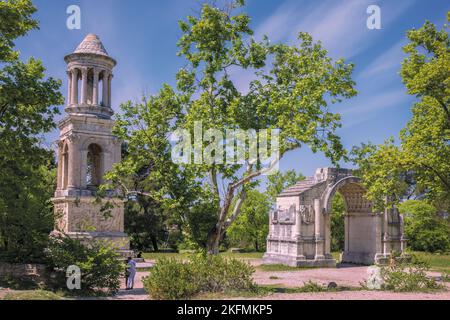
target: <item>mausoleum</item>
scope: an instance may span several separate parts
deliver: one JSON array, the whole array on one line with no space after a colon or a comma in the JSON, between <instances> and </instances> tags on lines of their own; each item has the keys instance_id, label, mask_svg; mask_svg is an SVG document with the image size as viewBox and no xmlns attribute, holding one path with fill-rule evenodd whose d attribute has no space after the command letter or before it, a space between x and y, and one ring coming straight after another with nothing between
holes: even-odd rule
<instances>
[{"instance_id":1,"label":"mausoleum","mask_svg":"<svg viewBox=\"0 0 450 320\"><path fill-rule=\"evenodd\" d=\"M65 110L68 115L59 123L60 135L58 142L58 160L57 187L53 200L55 213L57 217L55 232L63 233L68 236L83 239L100 239L112 241L119 250L128 251L129 247L129 240L124 231L124 208L123 201L112 197L108 200L115 206L107 213L101 210L106 200L98 202L95 195L98 187L103 183L103 176L113 165L121 160L121 141L111 133L115 122L111 118L114 112L111 107L111 84L116 61L109 56L102 43L96 35L89 33L74 52L64 57L67 64L68 86L68 96Z\"/></svg>"}]
</instances>

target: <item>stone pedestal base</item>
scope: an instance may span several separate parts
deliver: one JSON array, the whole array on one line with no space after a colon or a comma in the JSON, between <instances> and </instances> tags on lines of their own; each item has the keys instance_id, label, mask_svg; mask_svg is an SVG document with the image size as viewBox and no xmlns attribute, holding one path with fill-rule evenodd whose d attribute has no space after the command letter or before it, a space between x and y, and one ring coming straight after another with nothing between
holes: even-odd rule
<instances>
[{"instance_id":1,"label":"stone pedestal base","mask_svg":"<svg viewBox=\"0 0 450 320\"><path fill-rule=\"evenodd\" d=\"M332 268L336 267L336 260L332 258L316 259L310 259L302 258L294 256L282 255L277 254L265 253L263 257L263 264L280 264L295 267L328 267Z\"/></svg>"},{"instance_id":2,"label":"stone pedestal base","mask_svg":"<svg viewBox=\"0 0 450 320\"><path fill-rule=\"evenodd\" d=\"M95 197L91 196L83 196L77 197L65 196L63 197L53 198L54 208L57 219L54 234L62 234L74 239L77 239L86 244L93 240L100 241L108 241L123 257L133 256L133 252L129 250L130 246L129 236L123 232L124 228L124 205L122 200L114 199L109 199L113 206L109 212L102 213L102 207L104 203L99 203Z\"/></svg>"},{"instance_id":3,"label":"stone pedestal base","mask_svg":"<svg viewBox=\"0 0 450 320\"><path fill-rule=\"evenodd\" d=\"M344 263L348 263L366 265L373 265L375 262L375 258L376 254L374 253L360 252L348 252L344 251L341 255L341 262Z\"/></svg>"},{"instance_id":4,"label":"stone pedestal base","mask_svg":"<svg viewBox=\"0 0 450 320\"><path fill-rule=\"evenodd\" d=\"M388 265L390 261L391 257L391 254L389 253L377 253L375 256L375 264L380 265ZM407 253L402 253L400 256L395 258L397 262L398 261L408 262L410 261L412 257Z\"/></svg>"},{"instance_id":5,"label":"stone pedestal base","mask_svg":"<svg viewBox=\"0 0 450 320\"><path fill-rule=\"evenodd\" d=\"M130 246L129 239L127 235L123 232L70 232L66 234L66 235L73 239L77 239L84 243L88 244L89 241L106 241L109 243L119 251L128 251Z\"/></svg>"},{"instance_id":6,"label":"stone pedestal base","mask_svg":"<svg viewBox=\"0 0 450 320\"><path fill-rule=\"evenodd\" d=\"M129 249L130 248L129 237L123 232L69 232L69 233L64 234L72 239L77 239L82 243L86 245L93 241L103 241L107 242L114 247L121 258L125 259L129 257L134 257L134 251ZM60 232L54 231L51 235L62 235Z\"/></svg>"}]
</instances>

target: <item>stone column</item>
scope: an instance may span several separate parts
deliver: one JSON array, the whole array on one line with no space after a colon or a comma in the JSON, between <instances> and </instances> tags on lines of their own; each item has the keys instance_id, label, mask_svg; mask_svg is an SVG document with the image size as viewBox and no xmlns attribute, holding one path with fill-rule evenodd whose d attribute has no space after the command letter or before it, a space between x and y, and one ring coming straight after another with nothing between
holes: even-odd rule
<instances>
[{"instance_id":1,"label":"stone column","mask_svg":"<svg viewBox=\"0 0 450 320\"><path fill-rule=\"evenodd\" d=\"M88 72L87 68L82 68L81 73L82 73L82 77L81 96L81 104L87 104L87 91L88 87L87 80Z\"/></svg>"},{"instance_id":2,"label":"stone column","mask_svg":"<svg viewBox=\"0 0 450 320\"><path fill-rule=\"evenodd\" d=\"M383 253L386 254L390 253L389 245L389 241L388 222L388 218L389 210L390 209L386 208L383 215Z\"/></svg>"},{"instance_id":3,"label":"stone column","mask_svg":"<svg viewBox=\"0 0 450 320\"><path fill-rule=\"evenodd\" d=\"M68 159L68 167L67 174L68 172L67 181L67 189L73 189L75 188L74 181L74 176L73 174L75 165L74 161L75 162L74 148L72 143L69 143L68 146L69 146Z\"/></svg>"},{"instance_id":4,"label":"stone column","mask_svg":"<svg viewBox=\"0 0 450 320\"><path fill-rule=\"evenodd\" d=\"M103 72L102 85L102 105L105 107L109 106L108 105L107 96L108 98L108 78L109 76L107 71L105 71Z\"/></svg>"},{"instance_id":5,"label":"stone column","mask_svg":"<svg viewBox=\"0 0 450 320\"><path fill-rule=\"evenodd\" d=\"M61 142L62 141L58 141L58 158L57 177L57 190L61 190L63 182L62 183L63 165L63 154L62 156L63 150L63 146Z\"/></svg>"},{"instance_id":6,"label":"stone column","mask_svg":"<svg viewBox=\"0 0 450 320\"><path fill-rule=\"evenodd\" d=\"M400 231L400 245L401 253L405 253L404 252L406 248L406 240L404 234L404 218L402 214L399 214L400 226L399 225Z\"/></svg>"},{"instance_id":7,"label":"stone column","mask_svg":"<svg viewBox=\"0 0 450 320\"><path fill-rule=\"evenodd\" d=\"M80 173L81 180L80 183L80 188L82 189L86 189L87 187L87 158L88 150L83 150L79 153L81 154Z\"/></svg>"},{"instance_id":8,"label":"stone column","mask_svg":"<svg viewBox=\"0 0 450 320\"><path fill-rule=\"evenodd\" d=\"M348 212L346 212L344 218L344 229L345 235L344 248L344 252L348 252L350 247L349 240L350 221L350 216Z\"/></svg>"},{"instance_id":9,"label":"stone column","mask_svg":"<svg viewBox=\"0 0 450 320\"><path fill-rule=\"evenodd\" d=\"M93 91L92 93L93 105L98 105L98 93L99 75L99 70L95 68L94 67L93 80Z\"/></svg>"},{"instance_id":10,"label":"stone column","mask_svg":"<svg viewBox=\"0 0 450 320\"><path fill-rule=\"evenodd\" d=\"M69 106L70 106L72 102L71 100L72 82L72 74L70 70L67 71L68 79L68 92L66 100L66 105Z\"/></svg>"},{"instance_id":11,"label":"stone column","mask_svg":"<svg viewBox=\"0 0 450 320\"><path fill-rule=\"evenodd\" d=\"M294 231L296 242L296 248L297 246L296 255L296 260L298 261L305 260L306 258L304 254L303 241L302 235L301 232L302 219L300 210L297 210L296 213L295 232ZM307 208L304 209L308 210Z\"/></svg>"},{"instance_id":12,"label":"stone column","mask_svg":"<svg viewBox=\"0 0 450 320\"><path fill-rule=\"evenodd\" d=\"M301 214L300 210L297 210L295 213L295 233L294 231L293 236L296 240L297 239L300 237L301 237L301 225L302 223L301 218Z\"/></svg>"},{"instance_id":13,"label":"stone column","mask_svg":"<svg viewBox=\"0 0 450 320\"><path fill-rule=\"evenodd\" d=\"M375 232L376 236L375 241L375 253L376 251L375 258L375 263L378 264L382 261L379 259L383 259L383 230L382 232L383 226L383 216L381 213L377 213L375 217L375 226L376 228Z\"/></svg>"},{"instance_id":14,"label":"stone column","mask_svg":"<svg viewBox=\"0 0 450 320\"><path fill-rule=\"evenodd\" d=\"M315 237L316 247L315 256L315 260L320 260L325 258L324 255L324 247L323 226L323 216L320 203L320 199L314 199L315 224Z\"/></svg>"},{"instance_id":15,"label":"stone column","mask_svg":"<svg viewBox=\"0 0 450 320\"><path fill-rule=\"evenodd\" d=\"M325 244L324 253L326 258L332 258L331 251L331 213L325 213L327 214L322 214L324 221L324 230Z\"/></svg>"},{"instance_id":16,"label":"stone column","mask_svg":"<svg viewBox=\"0 0 450 320\"><path fill-rule=\"evenodd\" d=\"M78 104L78 69L72 69L71 72L72 75L71 86L70 103L73 104Z\"/></svg>"},{"instance_id":17,"label":"stone column","mask_svg":"<svg viewBox=\"0 0 450 320\"><path fill-rule=\"evenodd\" d=\"M78 148L76 141L80 138L76 135L72 133L68 138L68 145L69 149L68 154L68 179L67 188L68 190L72 189L76 189L79 185L79 175L80 169L79 156L80 156Z\"/></svg>"}]
</instances>

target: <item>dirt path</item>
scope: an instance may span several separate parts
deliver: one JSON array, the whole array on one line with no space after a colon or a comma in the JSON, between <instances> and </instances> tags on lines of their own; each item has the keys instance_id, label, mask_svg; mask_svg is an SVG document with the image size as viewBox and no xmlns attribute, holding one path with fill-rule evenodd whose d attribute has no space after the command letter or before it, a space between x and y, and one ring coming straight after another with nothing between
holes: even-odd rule
<instances>
[{"instance_id":1,"label":"dirt path","mask_svg":"<svg viewBox=\"0 0 450 320\"><path fill-rule=\"evenodd\" d=\"M435 293L398 293L392 292L370 291L344 291L342 292L334 292L312 293L294 293L290 294L282 293L278 293L262 297L255 298L255 299L268 300L450 300L450 291Z\"/></svg>"},{"instance_id":2,"label":"dirt path","mask_svg":"<svg viewBox=\"0 0 450 320\"><path fill-rule=\"evenodd\" d=\"M263 271L257 268L254 277L256 283L262 285L270 285L290 288L299 287L309 280L326 285L331 281L336 282L339 286L352 287L360 287L360 283L366 279L367 275L367 267L363 266L353 266L349 267L314 269L302 269L291 271ZM312 293L277 293L261 297L249 298L252 299L275 300L417 300L450 300L450 284L447 285L448 290L444 292L430 293L401 293L374 291L350 291L334 292ZM146 300L148 297L142 285L142 277L148 276L149 272L138 272L136 276L135 285L135 289L127 291L122 288L118 295L109 299L115 300ZM261 262L254 260L251 264L258 266ZM429 274L435 277L440 274L434 272ZM125 287L123 281L121 288Z\"/></svg>"},{"instance_id":3,"label":"dirt path","mask_svg":"<svg viewBox=\"0 0 450 320\"><path fill-rule=\"evenodd\" d=\"M275 287L286 288L300 287L309 280L326 285L330 282L335 282L338 286L358 288L367 276L367 267L361 266L356 266L336 268L310 269L303 269L288 271L263 271L257 267L261 263L260 259L250 261L252 265L256 266L254 277L255 282L260 285L271 285ZM374 291L360 291L353 290L338 292L306 293L276 293L261 297L255 297L249 299L278 300L395 300L399 299L404 300L450 300L450 283L447 283L447 291L434 293L401 293ZM138 271L135 280L135 285L133 290L125 290L125 284L123 279L121 283L121 289L116 296L107 298L113 300L147 300L148 296L143 287L142 278L148 275L149 271ZM0 300L10 290L6 289L0 289ZM431 272L430 276L439 276L439 273Z\"/></svg>"}]
</instances>

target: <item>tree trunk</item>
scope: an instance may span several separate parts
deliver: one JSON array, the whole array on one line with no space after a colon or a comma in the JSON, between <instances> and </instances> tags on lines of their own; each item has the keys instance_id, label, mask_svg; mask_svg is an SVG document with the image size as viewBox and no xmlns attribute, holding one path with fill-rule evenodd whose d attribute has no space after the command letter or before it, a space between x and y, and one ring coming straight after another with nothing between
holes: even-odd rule
<instances>
[{"instance_id":1,"label":"tree trunk","mask_svg":"<svg viewBox=\"0 0 450 320\"><path fill-rule=\"evenodd\" d=\"M207 248L207 253L211 255L215 255L219 254L219 247L221 236L219 229L215 226L208 234L207 239L206 250Z\"/></svg>"},{"instance_id":2,"label":"tree trunk","mask_svg":"<svg viewBox=\"0 0 450 320\"><path fill-rule=\"evenodd\" d=\"M259 252L259 249L258 240L255 240L255 248L256 252Z\"/></svg>"},{"instance_id":3,"label":"tree trunk","mask_svg":"<svg viewBox=\"0 0 450 320\"><path fill-rule=\"evenodd\" d=\"M149 238L151 238L152 245L155 252L158 252L159 251L158 244L156 237L153 235Z\"/></svg>"}]
</instances>

